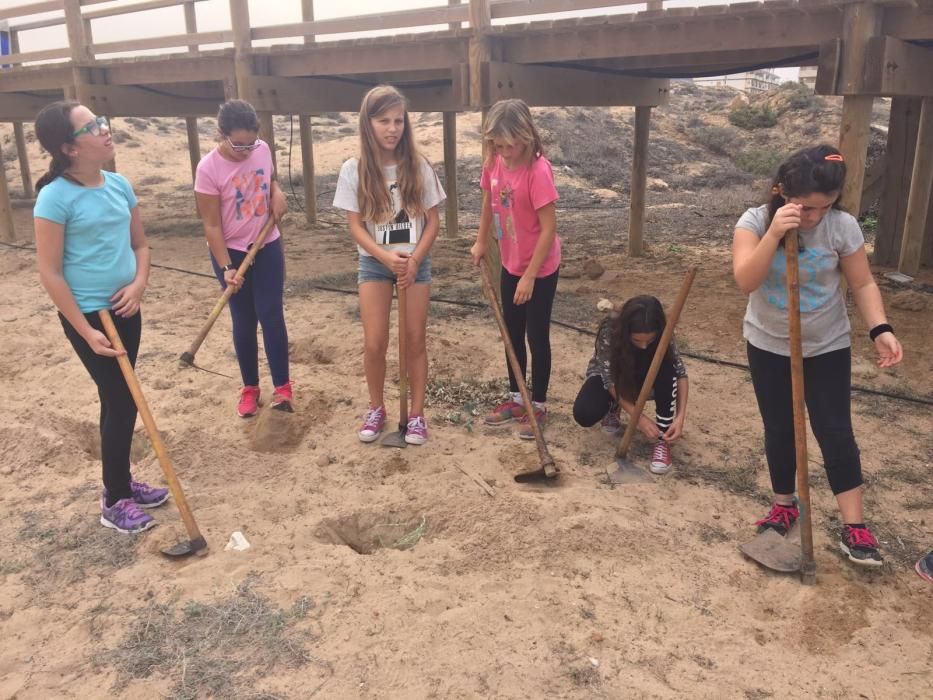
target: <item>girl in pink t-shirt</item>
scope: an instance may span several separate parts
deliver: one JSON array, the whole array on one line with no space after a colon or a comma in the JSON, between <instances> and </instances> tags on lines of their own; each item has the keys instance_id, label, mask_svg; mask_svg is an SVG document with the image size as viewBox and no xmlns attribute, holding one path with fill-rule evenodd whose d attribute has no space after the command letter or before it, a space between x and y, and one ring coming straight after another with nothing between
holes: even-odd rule
<instances>
[{"instance_id":1,"label":"girl in pink t-shirt","mask_svg":"<svg viewBox=\"0 0 933 700\"><path fill-rule=\"evenodd\" d=\"M523 373L527 365L525 341L526 331L532 366L532 398L538 423L543 429L546 419L546 400L551 368L550 331L551 313L557 286L561 256L560 240L557 235L555 202L558 198L550 162L544 157L540 138L527 105L517 98L498 102L491 108L486 119L484 135L484 165L481 182L483 197L479 233L470 253L476 266L486 253L490 232L494 232L498 242L502 265L500 284L503 315ZM484 420L488 425L501 425L516 419L523 423L518 436L524 439L535 439L511 367L507 362L511 395L509 400L495 408Z\"/></svg>"},{"instance_id":2,"label":"girl in pink t-shirt","mask_svg":"<svg viewBox=\"0 0 933 700\"><path fill-rule=\"evenodd\" d=\"M233 286L236 290L229 302L233 324L233 340L243 383L237 409L238 415L245 418L256 414L260 398L258 359L257 324L262 325L264 346L274 385L272 406L281 410L292 411L292 392L289 374L288 339L283 307L285 265L279 229L273 227L244 277L237 276L237 271L270 215L279 221L287 209L285 198L275 179L271 152L268 145L258 138L259 126L258 116L250 104L240 100L232 100L221 106L218 115L219 145L202 159L197 168L195 184L196 200L210 251L212 266L222 287Z\"/></svg>"}]
</instances>

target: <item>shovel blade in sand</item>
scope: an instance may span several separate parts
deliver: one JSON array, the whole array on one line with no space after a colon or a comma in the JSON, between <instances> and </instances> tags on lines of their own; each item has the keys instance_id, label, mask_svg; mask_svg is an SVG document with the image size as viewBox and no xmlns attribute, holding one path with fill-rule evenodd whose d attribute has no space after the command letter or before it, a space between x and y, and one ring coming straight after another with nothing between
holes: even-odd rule
<instances>
[{"instance_id":1,"label":"shovel blade in sand","mask_svg":"<svg viewBox=\"0 0 933 700\"><path fill-rule=\"evenodd\" d=\"M802 558L801 546L791 538L790 533L786 536L781 535L773 529L767 529L749 541L739 546L739 550L746 556L767 568L775 571L788 573L800 571Z\"/></svg>"},{"instance_id":2,"label":"shovel blade in sand","mask_svg":"<svg viewBox=\"0 0 933 700\"><path fill-rule=\"evenodd\" d=\"M645 483L653 481L648 473L639 467L636 466L623 457L617 457L614 471L611 465L607 471L610 484L622 484Z\"/></svg>"}]
</instances>

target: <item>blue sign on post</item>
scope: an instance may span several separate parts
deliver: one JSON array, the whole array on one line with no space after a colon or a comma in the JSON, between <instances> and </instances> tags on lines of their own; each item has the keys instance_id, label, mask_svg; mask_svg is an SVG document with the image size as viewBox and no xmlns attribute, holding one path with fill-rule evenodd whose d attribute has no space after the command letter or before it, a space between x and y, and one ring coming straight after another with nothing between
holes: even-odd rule
<instances>
[{"instance_id":1,"label":"blue sign on post","mask_svg":"<svg viewBox=\"0 0 933 700\"><path fill-rule=\"evenodd\" d=\"M0 20L0 55L9 55L12 51L10 40L10 35L8 22L5 20ZM0 65L0 69L6 69L10 67L9 65Z\"/></svg>"}]
</instances>

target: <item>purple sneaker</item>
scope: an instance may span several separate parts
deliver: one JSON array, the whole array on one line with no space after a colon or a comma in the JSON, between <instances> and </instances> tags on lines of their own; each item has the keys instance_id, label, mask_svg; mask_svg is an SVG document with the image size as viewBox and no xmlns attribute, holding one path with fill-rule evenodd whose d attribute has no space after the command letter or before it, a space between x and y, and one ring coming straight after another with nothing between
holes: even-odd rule
<instances>
[{"instance_id":1,"label":"purple sneaker","mask_svg":"<svg viewBox=\"0 0 933 700\"><path fill-rule=\"evenodd\" d=\"M383 405L378 407L370 407L365 415L363 424L358 432L358 436L361 441L366 443L375 441L383 430L386 419L386 411Z\"/></svg>"},{"instance_id":2,"label":"purple sneaker","mask_svg":"<svg viewBox=\"0 0 933 700\"><path fill-rule=\"evenodd\" d=\"M151 516L143 512L132 499L126 498L118 501L111 507L106 507L106 502L102 500L100 523L106 527L114 529L122 533L131 534L142 532L155 526L156 522Z\"/></svg>"},{"instance_id":3,"label":"purple sneaker","mask_svg":"<svg viewBox=\"0 0 933 700\"><path fill-rule=\"evenodd\" d=\"M130 486L133 497L133 501L141 508L155 508L165 503L169 497L169 489L165 488L153 487L145 483L131 480Z\"/></svg>"},{"instance_id":4,"label":"purple sneaker","mask_svg":"<svg viewBox=\"0 0 933 700\"><path fill-rule=\"evenodd\" d=\"M409 417L405 437L405 443L413 445L422 445L426 443L428 439L428 433L427 424L424 416L418 415Z\"/></svg>"}]
</instances>

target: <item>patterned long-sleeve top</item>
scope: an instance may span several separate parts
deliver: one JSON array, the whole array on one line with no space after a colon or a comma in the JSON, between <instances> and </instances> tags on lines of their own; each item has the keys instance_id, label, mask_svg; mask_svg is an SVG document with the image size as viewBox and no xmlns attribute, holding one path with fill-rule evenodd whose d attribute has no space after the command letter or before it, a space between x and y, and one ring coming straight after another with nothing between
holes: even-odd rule
<instances>
[{"instance_id":1,"label":"patterned long-sleeve top","mask_svg":"<svg viewBox=\"0 0 933 700\"><path fill-rule=\"evenodd\" d=\"M609 389L613 383L610 369L611 347L611 329L612 317L607 315L600 324L597 331L594 354L590 360L587 367L585 377L600 376L605 389ZM687 370L672 340L674 363L674 374L679 379L687 377Z\"/></svg>"}]
</instances>

